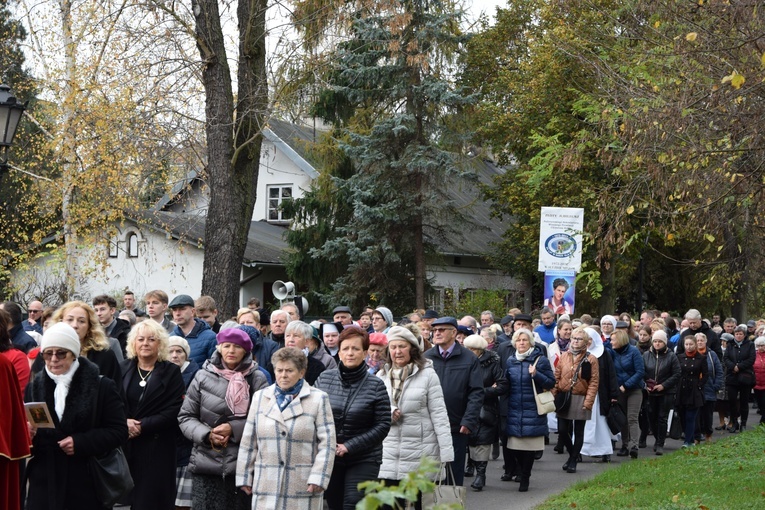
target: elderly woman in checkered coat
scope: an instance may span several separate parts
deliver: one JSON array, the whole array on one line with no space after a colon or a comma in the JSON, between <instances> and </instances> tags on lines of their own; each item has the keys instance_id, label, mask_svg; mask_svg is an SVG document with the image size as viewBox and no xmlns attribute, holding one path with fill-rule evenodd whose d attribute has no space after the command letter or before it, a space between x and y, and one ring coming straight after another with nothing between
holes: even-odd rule
<instances>
[{"instance_id":1,"label":"elderly woman in checkered coat","mask_svg":"<svg viewBox=\"0 0 765 510\"><path fill-rule=\"evenodd\" d=\"M288 347L278 350L272 357L276 383L255 393L252 400L238 455L236 484L248 493L252 493L252 508L267 510L321 510L323 506L323 492L328 486L335 458L336 438L332 411L327 394L309 385L303 378L307 367L306 355L300 350Z\"/></svg>"}]
</instances>

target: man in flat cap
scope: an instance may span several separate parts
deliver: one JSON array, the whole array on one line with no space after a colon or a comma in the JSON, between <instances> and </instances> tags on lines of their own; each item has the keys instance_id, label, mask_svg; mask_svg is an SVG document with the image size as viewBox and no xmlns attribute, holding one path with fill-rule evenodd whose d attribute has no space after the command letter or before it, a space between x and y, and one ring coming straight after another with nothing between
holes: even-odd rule
<instances>
[{"instance_id":1,"label":"man in flat cap","mask_svg":"<svg viewBox=\"0 0 765 510\"><path fill-rule=\"evenodd\" d=\"M463 486L466 448L469 435L478 428L480 411L483 404L484 394L482 373L477 357L456 342L458 323L454 317L443 317L433 320L432 329L434 346L425 353L425 357L431 360L434 368L440 379L450 424L454 453L452 468L454 476L454 484Z\"/></svg>"}]
</instances>

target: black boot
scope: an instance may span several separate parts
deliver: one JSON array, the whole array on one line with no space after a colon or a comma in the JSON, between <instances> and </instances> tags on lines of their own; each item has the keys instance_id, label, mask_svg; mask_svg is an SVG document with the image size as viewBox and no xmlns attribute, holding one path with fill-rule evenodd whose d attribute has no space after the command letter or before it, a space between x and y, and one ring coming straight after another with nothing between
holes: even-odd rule
<instances>
[{"instance_id":1,"label":"black boot","mask_svg":"<svg viewBox=\"0 0 765 510\"><path fill-rule=\"evenodd\" d=\"M464 476L467 477L472 477L474 476L475 468L475 464L473 460L468 456L466 469L464 471Z\"/></svg>"},{"instance_id":2,"label":"black boot","mask_svg":"<svg viewBox=\"0 0 765 510\"><path fill-rule=\"evenodd\" d=\"M476 475L474 480L472 484L471 483L471 488L476 491L481 491L485 485L486 473L487 466L488 462L484 461L475 461L476 471Z\"/></svg>"},{"instance_id":3,"label":"black boot","mask_svg":"<svg viewBox=\"0 0 765 510\"><path fill-rule=\"evenodd\" d=\"M576 473L577 462L576 457L573 457L569 459L569 461L568 466L566 471L568 472L566 473Z\"/></svg>"},{"instance_id":4,"label":"black boot","mask_svg":"<svg viewBox=\"0 0 765 510\"><path fill-rule=\"evenodd\" d=\"M500 444L496 441L492 446L492 450L491 459L494 460L498 459L500 454Z\"/></svg>"}]
</instances>

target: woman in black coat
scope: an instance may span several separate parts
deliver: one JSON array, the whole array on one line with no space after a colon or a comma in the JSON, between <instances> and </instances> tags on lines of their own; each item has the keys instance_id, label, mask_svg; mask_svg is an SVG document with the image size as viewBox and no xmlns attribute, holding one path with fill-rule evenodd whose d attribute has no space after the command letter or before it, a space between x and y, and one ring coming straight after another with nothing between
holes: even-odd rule
<instances>
[{"instance_id":1,"label":"woman in black coat","mask_svg":"<svg viewBox=\"0 0 765 510\"><path fill-rule=\"evenodd\" d=\"M478 429L471 434L468 441L470 454L469 460L475 464L476 476L471 486L472 490L481 491L485 484L486 471L492 447L499 439L499 396L509 392L509 382L505 376L497 353L488 349L488 344L485 338L480 335L471 335L464 339L463 346L467 348L478 357L482 373L484 390L484 398L480 416Z\"/></svg>"},{"instance_id":2,"label":"woman in black coat","mask_svg":"<svg viewBox=\"0 0 765 510\"><path fill-rule=\"evenodd\" d=\"M674 409L676 389L681 376L680 364L674 352L668 348L667 334L663 331L656 331L652 337L652 345L649 351L642 354L645 366L645 379L648 404L650 410L649 415L651 419L650 427L653 431L655 441L653 449L656 455L662 455L667 433L667 425L669 413Z\"/></svg>"},{"instance_id":3,"label":"woman in black coat","mask_svg":"<svg viewBox=\"0 0 765 510\"><path fill-rule=\"evenodd\" d=\"M706 358L698 353L695 337L691 334L683 339L684 351L678 357L681 373L675 400L681 419L684 435L684 448L694 445L695 427L697 416L704 403L703 390L708 374L708 366Z\"/></svg>"},{"instance_id":4,"label":"woman in black coat","mask_svg":"<svg viewBox=\"0 0 765 510\"><path fill-rule=\"evenodd\" d=\"M99 375L99 368L83 356L79 357L80 345L77 334L68 324L58 323L46 330L42 340L40 358L45 360L45 367L28 384L25 398L26 402L46 402L55 427L33 430L33 456L27 467L28 485L27 510L104 510L104 506L96 497L93 483L88 470L88 458L95 456L102 456L121 445L128 436L123 405L113 380Z\"/></svg>"},{"instance_id":5,"label":"woman in black coat","mask_svg":"<svg viewBox=\"0 0 765 510\"><path fill-rule=\"evenodd\" d=\"M129 335L127 345L128 359L122 362L124 398L130 439L126 449L126 454L135 486L130 499L133 510L170 510L175 507L176 485L176 436L178 432L177 418L182 404L185 387L179 367L168 360L168 335L164 327L152 320L147 320L136 325Z\"/></svg>"},{"instance_id":6,"label":"woman in black coat","mask_svg":"<svg viewBox=\"0 0 765 510\"><path fill-rule=\"evenodd\" d=\"M723 359L727 372L725 383L730 407L730 418L728 431L732 433L745 429L749 411L749 396L755 383L755 378L753 369L756 356L756 350L754 344L747 337L747 326L739 325L734 330L734 341L728 343ZM740 415L740 425L738 420Z\"/></svg>"},{"instance_id":7,"label":"woman in black coat","mask_svg":"<svg viewBox=\"0 0 765 510\"><path fill-rule=\"evenodd\" d=\"M365 361L369 344L368 333L356 327L346 327L339 336L339 354L340 361L338 369L324 371L316 382L315 387L324 391L329 395L336 430L337 442L335 462L325 499L331 510L353 510L364 495L356 488L359 482L377 479L382 459L382 443L390 430L391 420L391 406L384 382L379 378L369 374Z\"/></svg>"}]
</instances>

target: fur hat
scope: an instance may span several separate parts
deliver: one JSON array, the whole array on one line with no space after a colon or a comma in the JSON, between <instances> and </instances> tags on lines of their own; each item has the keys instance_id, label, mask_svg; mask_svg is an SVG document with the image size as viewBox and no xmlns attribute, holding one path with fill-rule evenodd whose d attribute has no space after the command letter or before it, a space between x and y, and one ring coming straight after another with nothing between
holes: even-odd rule
<instances>
[{"instance_id":1,"label":"fur hat","mask_svg":"<svg viewBox=\"0 0 765 510\"><path fill-rule=\"evenodd\" d=\"M76 331L68 324L59 321L47 329L43 335L40 350L42 352L51 347L59 347L71 351L75 357L79 357L81 350L81 345L79 337Z\"/></svg>"}]
</instances>

